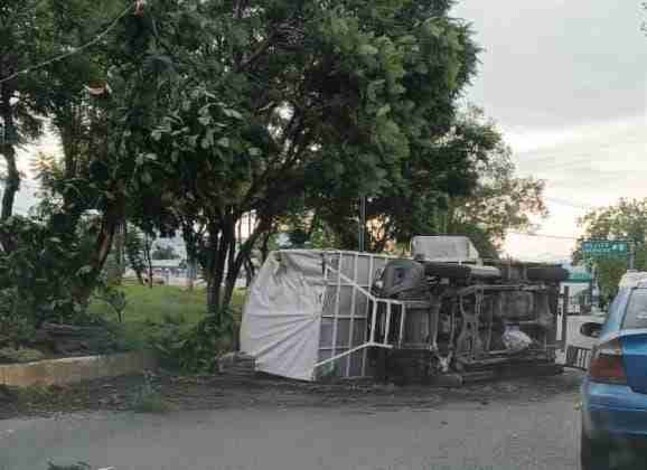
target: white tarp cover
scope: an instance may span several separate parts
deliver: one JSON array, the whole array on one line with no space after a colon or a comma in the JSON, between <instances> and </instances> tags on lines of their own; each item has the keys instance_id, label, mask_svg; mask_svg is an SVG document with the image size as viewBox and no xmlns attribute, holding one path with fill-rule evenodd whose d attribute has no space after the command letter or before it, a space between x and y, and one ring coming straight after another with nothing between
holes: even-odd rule
<instances>
[{"instance_id":1,"label":"white tarp cover","mask_svg":"<svg viewBox=\"0 0 647 470\"><path fill-rule=\"evenodd\" d=\"M256 361L256 370L300 380L313 380L313 370L317 361L324 286L322 252L306 250L272 252L257 275L251 287L243 312L240 334L241 351L253 356Z\"/></svg>"}]
</instances>

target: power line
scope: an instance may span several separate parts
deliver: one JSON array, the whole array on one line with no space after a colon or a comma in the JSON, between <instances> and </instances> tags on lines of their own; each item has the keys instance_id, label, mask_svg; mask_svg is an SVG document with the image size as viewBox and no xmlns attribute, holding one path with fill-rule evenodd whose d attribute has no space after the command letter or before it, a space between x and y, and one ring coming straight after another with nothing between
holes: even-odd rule
<instances>
[{"instance_id":1,"label":"power line","mask_svg":"<svg viewBox=\"0 0 647 470\"><path fill-rule=\"evenodd\" d=\"M108 27L88 42L78 47L33 66L18 71L0 80L0 84L13 79L19 76L47 66L76 54L90 47L98 42L109 33L128 12L134 7L130 4L110 23Z\"/></svg>"}]
</instances>

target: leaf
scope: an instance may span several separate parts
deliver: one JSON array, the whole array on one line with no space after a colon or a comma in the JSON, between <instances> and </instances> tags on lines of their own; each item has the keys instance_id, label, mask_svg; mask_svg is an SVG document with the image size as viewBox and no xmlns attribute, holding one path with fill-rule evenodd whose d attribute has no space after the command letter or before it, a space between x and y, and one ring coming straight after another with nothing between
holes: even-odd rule
<instances>
[{"instance_id":1,"label":"leaf","mask_svg":"<svg viewBox=\"0 0 647 470\"><path fill-rule=\"evenodd\" d=\"M146 171L144 171L141 176L141 179L144 184L150 185L153 181L153 179L150 173Z\"/></svg>"},{"instance_id":2,"label":"leaf","mask_svg":"<svg viewBox=\"0 0 647 470\"><path fill-rule=\"evenodd\" d=\"M217 142L218 145L224 148L229 148L230 146L230 142L229 138L225 137L221 137Z\"/></svg>"},{"instance_id":3,"label":"leaf","mask_svg":"<svg viewBox=\"0 0 647 470\"><path fill-rule=\"evenodd\" d=\"M91 265L86 265L78 269L77 274L78 275L86 275L92 272L93 268Z\"/></svg>"},{"instance_id":4,"label":"leaf","mask_svg":"<svg viewBox=\"0 0 647 470\"><path fill-rule=\"evenodd\" d=\"M359 47L359 48L358 52L362 55L368 56L372 56L376 55L379 51L377 48L369 44L364 44Z\"/></svg>"},{"instance_id":5,"label":"leaf","mask_svg":"<svg viewBox=\"0 0 647 470\"><path fill-rule=\"evenodd\" d=\"M379 109L377 113L377 117L380 117L385 115L390 112L391 108L389 104L386 104Z\"/></svg>"},{"instance_id":6,"label":"leaf","mask_svg":"<svg viewBox=\"0 0 647 470\"><path fill-rule=\"evenodd\" d=\"M252 147L248 149L248 154L253 157L255 157L260 156L262 152L261 151L259 148L255 147Z\"/></svg>"},{"instance_id":7,"label":"leaf","mask_svg":"<svg viewBox=\"0 0 647 470\"><path fill-rule=\"evenodd\" d=\"M212 121L212 117L209 115L203 115L198 118L199 123L204 126L208 126Z\"/></svg>"},{"instance_id":8,"label":"leaf","mask_svg":"<svg viewBox=\"0 0 647 470\"><path fill-rule=\"evenodd\" d=\"M162 131L158 129L156 129L151 132L151 138L155 141L160 141L162 136Z\"/></svg>"},{"instance_id":9,"label":"leaf","mask_svg":"<svg viewBox=\"0 0 647 470\"><path fill-rule=\"evenodd\" d=\"M244 118L242 114L236 110L232 109L225 108L224 110L223 108L223 114L228 117L234 118L239 120L243 120Z\"/></svg>"}]
</instances>

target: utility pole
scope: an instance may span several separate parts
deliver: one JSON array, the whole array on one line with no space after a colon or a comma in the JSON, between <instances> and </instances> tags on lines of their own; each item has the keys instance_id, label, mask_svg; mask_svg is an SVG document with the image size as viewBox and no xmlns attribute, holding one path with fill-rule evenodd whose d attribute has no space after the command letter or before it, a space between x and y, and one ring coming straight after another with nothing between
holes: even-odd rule
<instances>
[{"instance_id":1,"label":"utility pole","mask_svg":"<svg viewBox=\"0 0 647 470\"><path fill-rule=\"evenodd\" d=\"M633 241L629 243L629 270L634 270L635 268L635 244Z\"/></svg>"}]
</instances>

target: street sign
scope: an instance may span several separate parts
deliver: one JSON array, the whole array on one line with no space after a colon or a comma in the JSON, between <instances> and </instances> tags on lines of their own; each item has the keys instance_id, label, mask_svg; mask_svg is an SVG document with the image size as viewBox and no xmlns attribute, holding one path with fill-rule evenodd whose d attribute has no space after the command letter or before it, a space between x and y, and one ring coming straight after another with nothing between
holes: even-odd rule
<instances>
[{"instance_id":1,"label":"street sign","mask_svg":"<svg viewBox=\"0 0 647 470\"><path fill-rule=\"evenodd\" d=\"M582 253L590 255L628 255L630 252L629 242L625 241L616 241L594 240L583 241L581 247Z\"/></svg>"}]
</instances>

